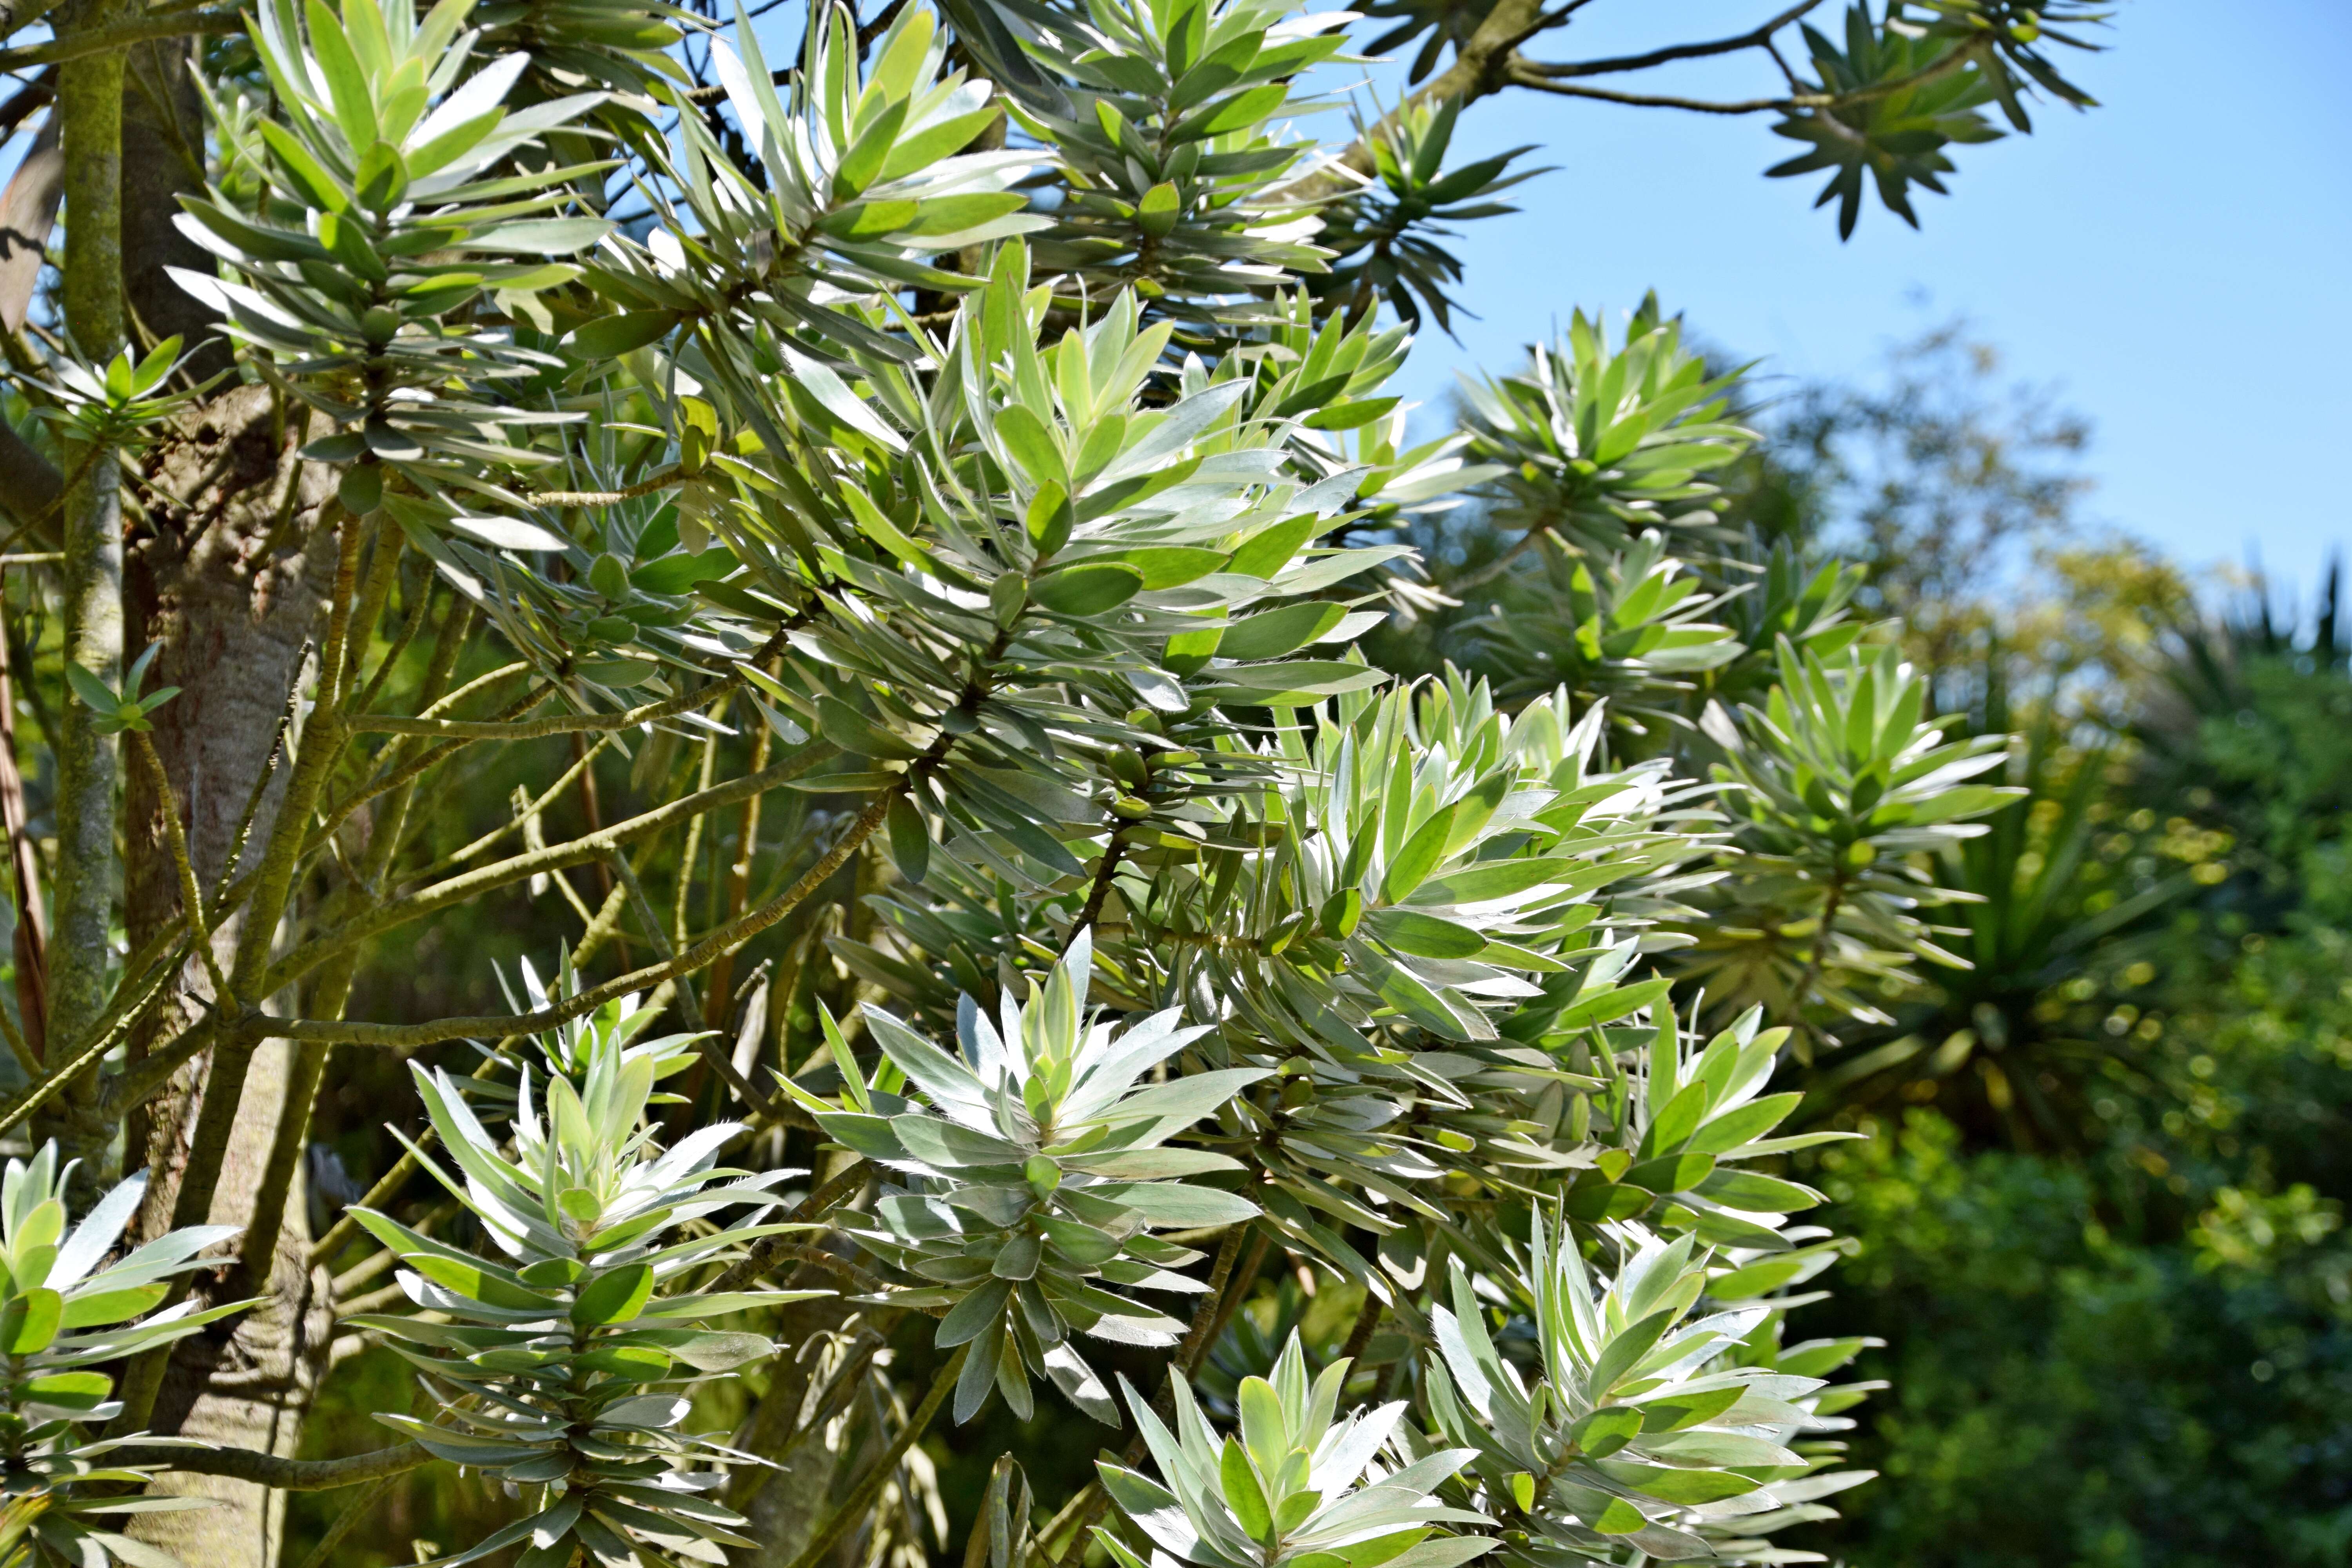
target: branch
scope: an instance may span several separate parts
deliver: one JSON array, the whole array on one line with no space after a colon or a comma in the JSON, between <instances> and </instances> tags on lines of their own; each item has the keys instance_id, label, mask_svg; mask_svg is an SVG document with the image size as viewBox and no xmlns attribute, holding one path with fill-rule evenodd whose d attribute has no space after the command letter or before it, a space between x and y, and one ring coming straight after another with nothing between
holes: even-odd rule
<instances>
[{"instance_id":1,"label":"branch","mask_svg":"<svg viewBox=\"0 0 2352 1568\"><path fill-rule=\"evenodd\" d=\"M1547 79L1534 63L1514 58L1507 79L1514 85L1555 95L1593 100L1631 106L1668 108L1700 113L1738 115L1771 111L1786 111L1800 106L1801 99L1789 97L1722 101L1692 99L1671 95L1629 93L1604 89L1577 86Z\"/></svg>"},{"instance_id":2,"label":"branch","mask_svg":"<svg viewBox=\"0 0 2352 1568\"><path fill-rule=\"evenodd\" d=\"M125 1455L135 1463L153 1463L165 1469L246 1480L278 1490L302 1491L326 1490L371 1481L416 1469L432 1462L433 1455L414 1440L395 1447L337 1459L302 1461L252 1450L193 1444L136 1444Z\"/></svg>"},{"instance_id":3,"label":"branch","mask_svg":"<svg viewBox=\"0 0 2352 1568\"><path fill-rule=\"evenodd\" d=\"M153 1005L168 994L180 968L179 960L153 971L147 989L131 1005L119 1012L109 1026L98 1033L86 1048L50 1070L43 1079L27 1085L0 1116L0 1133L14 1128L45 1104L75 1078L123 1043ZM195 1042L187 1053L174 1061L184 1060L212 1043L216 1016L208 1014L201 1022L184 1033L174 1044ZM160 1089L172 1069L167 1067L153 1087ZM148 1064L161 1058L149 1058Z\"/></svg>"},{"instance_id":4,"label":"branch","mask_svg":"<svg viewBox=\"0 0 2352 1568\"><path fill-rule=\"evenodd\" d=\"M241 10L205 11L191 8L156 13L110 28L77 32L42 44L0 50L0 71L12 72L32 66L59 62L121 49L140 42L186 36L231 34L243 30L247 20Z\"/></svg>"},{"instance_id":5,"label":"branch","mask_svg":"<svg viewBox=\"0 0 2352 1568\"><path fill-rule=\"evenodd\" d=\"M817 1219L862 1189L873 1172L861 1158L837 1173L778 1219L777 1224ZM785 1257L792 1243L786 1237L767 1237L755 1243L746 1255L719 1278L708 1289L721 1294L740 1290L764 1276Z\"/></svg>"},{"instance_id":6,"label":"branch","mask_svg":"<svg viewBox=\"0 0 2352 1568\"><path fill-rule=\"evenodd\" d=\"M682 464L674 466L620 489L606 491L551 491L524 492L523 499L534 507L593 507L611 505L680 485L689 478Z\"/></svg>"},{"instance_id":7,"label":"branch","mask_svg":"<svg viewBox=\"0 0 2352 1568\"><path fill-rule=\"evenodd\" d=\"M214 951L212 931L205 917L203 893L193 866L176 797L167 773L146 731L131 731L131 752L150 778L161 806L167 847L178 878L181 898L194 946L217 998L227 996L227 984Z\"/></svg>"},{"instance_id":8,"label":"branch","mask_svg":"<svg viewBox=\"0 0 2352 1568\"><path fill-rule=\"evenodd\" d=\"M1926 84L1963 68L1976 60L1979 45L1969 43L1905 76L1844 91L1796 91L1781 97L1731 100L1698 100L1672 95L1629 93L1604 89L1575 86L1553 79L1546 73L1557 69L1514 56L1506 67L1509 84L1561 96L1578 97L1632 106L1667 108L1703 113L1736 115L1769 111L1832 110L1875 100Z\"/></svg>"},{"instance_id":9,"label":"branch","mask_svg":"<svg viewBox=\"0 0 2352 1568\"><path fill-rule=\"evenodd\" d=\"M732 692L741 680L740 674L730 673L698 689L615 713L561 714L520 721L459 721L367 714L351 719L348 727L352 731L512 741L543 738L561 734L625 730L706 707ZM541 697L553 692L554 687L541 688Z\"/></svg>"},{"instance_id":10,"label":"branch","mask_svg":"<svg viewBox=\"0 0 2352 1568\"><path fill-rule=\"evenodd\" d=\"M1551 65L1538 65L1533 68L1549 78L1576 77L1638 71L1681 59L1701 58L1767 46L1772 35L1818 7L1822 0L1803 0L1759 26L1739 36L1702 43L1670 46L1639 55Z\"/></svg>"}]
</instances>

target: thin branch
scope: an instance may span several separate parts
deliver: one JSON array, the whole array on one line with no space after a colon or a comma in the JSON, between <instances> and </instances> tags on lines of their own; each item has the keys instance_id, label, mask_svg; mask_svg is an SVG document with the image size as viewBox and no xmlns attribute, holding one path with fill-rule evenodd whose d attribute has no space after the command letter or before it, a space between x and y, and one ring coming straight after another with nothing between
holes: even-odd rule
<instances>
[{"instance_id":1,"label":"thin branch","mask_svg":"<svg viewBox=\"0 0 2352 1568\"><path fill-rule=\"evenodd\" d=\"M1459 595L1483 585L1502 574L1535 544L1538 538L1551 531L1551 524L1547 521L1527 530L1517 541L1495 559L1458 581L1441 584L1444 590L1450 595Z\"/></svg>"},{"instance_id":2,"label":"thin branch","mask_svg":"<svg viewBox=\"0 0 2352 1568\"><path fill-rule=\"evenodd\" d=\"M682 484L689 478L682 465L675 465L646 479L615 490L603 491L525 491L522 498L532 506L543 508L606 506L641 497Z\"/></svg>"},{"instance_id":3,"label":"thin branch","mask_svg":"<svg viewBox=\"0 0 2352 1568\"><path fill-rule=\"evenodd\" d=\"M766 770L669 803L593 834L477 868L379 905L286 954L269 972L264 994L276 994L333 953L420 918L465 902L498 887L590 862L615 847L758 793L779 787L839 753L827 742L814 742L794 756Z\"/></svg>"},{"instance_id":4,"label":"thin branch","mask_svg":"<svg viewBox=\"0 0 2352 1568\"><path fill-rule=\"evenodd\" d=\"M628 973L534 1013L518 1016L453 1016L408 1026L342 1023L325 1020L257 1018L245 1026L256 1037L337 1040L354 1045L407 1048L498 1032L539 1033L593 1012L608 1002L708 966L722 952L737 947L782 920L830 879L881 825L891 803L906 786L902 784L880 792L824 856L787 889L767 903L720 928L673 960Z\"/></svg>"},{"instance_id":5,"label":"thin branch","mask_svg":"<svg viewBox=\"0 0 2352 1568\"><path fill-rule=\"evenodd\" d=\"M437 1141L437 1131L429 1121L401 1158L310 1247L307 1266L314 1268L328 1258L360 1228L352 1211L358 1208L377 1209L389 1200L420 1166L422 1153L428 1152ZM524 1037L514 1034L501 1040L469 1076L473 1080L488 1079L499 1067L512 1060L510 1054Z\"/></svg>"},{"instance_id":6,"label":"thin branch","mask_svg":"<svg viewBox=\"0 0 2352 1568\"><path fill-rule=\"evenodd\" d=\"M74 31L68 36L41 44L0 50L0 71L12 72L31 66L56 63L125 48L139 42L194 35L224 35L242 31L247 18L242 11L204 11L192 8L157 13L109 28Z\"/></svg>"},{"instance_id":7,"label":"thin branch","mask_svg":"<svg viewBox=\"0 0 2352 1568\"><path fill-rule=\"evenodd\" d=\"M167 848L178 878L180 895L194 948L216 997L226 997L229 991L214 949L211 927L205 918L203 892L194 868L176 798L163 763L146 731L135 730L130 732L133 755L147 773L160 805Z\"/></svg>"},{"instance_id":8,"label":"thin branch","mask_svg":"<svg viewBox=\"0 0 2352 1568\"><path fill-rule=\"evenodd\" d=\"M1631 93L1553 81L1539 74L1534 63L1514 59L1507 76L1510 84L1558 96L1588 99L1628 106L1666 108L1693 112L1733 116L1771 111L1788 111L1801 105L1798 97L1787 97L1723 101L1700 100L1671 95Z\"/></svg>"},{"instance_id":9,"label":"thin branch","mask_svg":"<svg viewBox=\"0 0 2352 1568\"><path fill-rule=\"evenodd\" d=\"M341 1505L335 1519L317 1545L299 1564L297 1568L328 1568L346 1538L365 1520L375 1504L389 1488L394 1478L388 1476L377 1479L367 1491Z\"/></svg>"},{"instance_id":10,"label":"thin branch","mask_svg":"<svg viewBox=\"0 0 2352 1568\"><path fill-rule=\"evenodd\" d=\"M1639 71L1677 60L1706 57L1766 47L1777 32L1817 8L1823 0L1804 0L1742 35L1706 42L1670 46L1638 55L1536 67L1543 75L1553 78L1570 78Z\"/></svg>"},{"instance_id":11,"label":"thin branch","mask_svg":"<svg viewBox=\"0 0 2352 1568\"><path fill-rule=\"evenodd\" d=\"M1251 1224L1231 1226L1213 1258L1206 1292L1198 1300L1185 1335L1168 1363L1165 1376L1151 1404L1155 1415L1164 1422L1173 1411L1175 1381L1196 1372L1230 1312L1228 1301L1253 1281L1266 1244L1264 1233ZM1033 1537L1036 1552L1068 1568L1081 1568L1088 1530L1108 1509L1109 1499L1098 1479L1086 1485ZM1234 1273L1244 1241L1254 1235L1257 1237L1244 1281L1234 1285ZM1129 1443L1121 1462L1134 1466L1149 1452L1139 1429ZM1071 1530L1069 1545L1059 1556L1046 1555L1048 1544L1066 1528Z\"/></svg>"},{"instance_id":12,"label":"thin branch","mask_svg":"<svg viewBox=\"0 0 2352 1568\"><path fill-rule=\"evenodd\" d=\"M732 691L740 676L729 676L692 691L614 713L562 713L522 721L457 721L367 714L353 717L348 727L353 731L506 741L521 741L570 733L623 731L708 707ZM541 688L539 696L552 695L555 687Z\"/></svg>"},{"instance_id":13,"label":"thin branch","mask_svg":"<svg viewBox=\"0 0 2352 1568\"><path fill-rule=\"evenodd\" d=\"M850 1260L819 1247L802 1242L786 1241L777 1249L781 1258L803 1263L834 1274L866 1294L880 1294L888 1289L887 1282L856 1265Z\"/></svg>"},{"instance_id":14,"label":"thin branch","mask_svg":"<svg viewBox=\"0 0 2352 1568\"><path fill-rule=\"evenodd\" d=\"M605 747L614 743L616 737L608 734L598 739L546 790L502 825L468 844L441 858L422 870L409 875L412 881L458 867L522 828L530 817L541 814L571 787Z\"/></svg>"},{"instance_id":15,"label":"thin branch","mask_svg":"<svg viewBox=\"0 0 2352 1568\"><path fill-rule=\"evenodd\" d=\"M123 1456L141 1464L155 1464L171 1470L247 1480L277 1490L305 1491L327 1490L375 1480L415 1469L432 1462L434 1457L418 1443L413 1442L339 1459L299 1460L247 1449L192 1444L140 1444Z\"/></svg>"},{"instance_id":16,"label":"thin branch","mask_svg":"<svg viewBox=\"0 0 2352 1568\"><path fill-rule=\"evenodd\" d=\"M82 1050L21 1091L0 1116L0 1133L14 1128L51 1099L78 1075L98 1062L124 1041L146 1015L170 990L179 967L176 962L152 973L148 986L132 1005L125 1009ZM197 1041L189 1056L209 1044L214 1035L215 1016L209 1016L180 1038Z\"/></svg>"},{"instance_id":17,"label":"thin branch","mask_svg":"<svg viewBox=\"0 0 2352 1568\"><path fill-rule=\"evenodd\" d=\"M1709 114L1734 115L1772 111L1833 110L1876 100L1921 86L1964 68L1976 61L1979 46L1968 43L1926 66L1901 77L1842 92L1796 91L1781 97L1731 100L1699 100L1672 95L1630 93L1552 80L1546 73L1550 68L1514 56L1505 66L1508 83L1559 96L1578 97L1631 106L1666 108Z\"/></svg>"}]
</instances>

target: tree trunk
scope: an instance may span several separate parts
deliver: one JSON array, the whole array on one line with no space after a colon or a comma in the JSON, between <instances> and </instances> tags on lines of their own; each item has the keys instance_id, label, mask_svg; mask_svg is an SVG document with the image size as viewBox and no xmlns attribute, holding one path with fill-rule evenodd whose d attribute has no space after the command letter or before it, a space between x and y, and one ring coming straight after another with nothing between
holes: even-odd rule
<instances>
[{"instance_id":1,"label":"tree trunk","mask_svg":"<svg viewBox=\"0 0 2352 1568\"><path fill-rule=\"evenodd\" d=\"M307 432L300 418L284 427L266 385L236 386L187 417L145 459L150 524L133 547L128 571L131 617L142 642L161 642L153 681L183 688L156 715L153 741L181 809L199 883L209 893L222 877L331 593L338 549L332 532L315 530L318 506L333 492L332 472L292 457ZM151 1429L291 1456L325 1359L331 1318L324 1277L306 1268L305 1205L296 1194L262 1305L179 1347L157 1399ZM136 1532L192 1563L262 1567L274 1554L283 1507L257 1487L213 1478L173 1477L168 1489L219 1500L210 1510L138 1516ZM290 1048L273 1040L256 1053L209 1218L215 1225L247 1221L285 1104ZM134 773L127 800L126 920L135 947L179 911L178 880L162 834L162 802L144 775ZM201 1056L184 1068L152 1108L140 1145L152 1174L142 1229L151 1236L169 1225L210 1064ZM202 971L192 964L173 1008L137 1047L150 1050L191 1022L201 1002ZM241 867L250 871L274 826L288 769L280 765L253 815ZM238 942L239 921L232 917L215 936L225 963Z\"/></svg>"}]
</instances>

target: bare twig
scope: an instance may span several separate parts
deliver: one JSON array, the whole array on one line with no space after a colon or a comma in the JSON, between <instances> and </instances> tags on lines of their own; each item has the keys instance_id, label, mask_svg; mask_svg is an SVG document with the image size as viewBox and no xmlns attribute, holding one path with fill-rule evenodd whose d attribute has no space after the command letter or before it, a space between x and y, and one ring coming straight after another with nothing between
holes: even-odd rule
<instances>
[{"instance_id":1,"label":"bare twig","mask_svg":"<svg viewBox=\"0 0 2352 1568\"><path fill-rule=\"evenodd\" d=\"M790 1564L790 1568L815 1568L851 1529L865 1518L877 1496L896 1472L901 1458L929 1426L960 1375L972 1347L962 1345L936 1375L923 1401L837 1509L814 1534Z\"/></svg>"}]
</instances>

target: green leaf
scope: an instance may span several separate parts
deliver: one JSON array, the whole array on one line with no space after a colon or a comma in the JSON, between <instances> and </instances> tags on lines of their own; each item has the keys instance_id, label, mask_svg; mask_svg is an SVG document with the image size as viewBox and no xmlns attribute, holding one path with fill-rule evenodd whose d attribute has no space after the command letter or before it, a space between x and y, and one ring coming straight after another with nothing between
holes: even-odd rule
<instances>
[{"instance_id":1,"label":"green leaf","mask_svg":"<svg viewBox=\"0 0 2352 1568\"><path fill-rule=\"evenodd\" d=\"M1385 872L1382 882L1382 895L1386 902L1395 905L1420 887L1444 858L1457 805L1445 806L1433 813L1407 839Z\"/></svg>"},{"instance_id":2,"label":"green leaf","mask_svg":"<svg viewBox=\"0 0 2352 1568\"><path fill-rule=\"evenodd\" d=\"M843 156L835 174L832 197L836 204L857 196L876 179L897 142L898 131L906 120L908 103L904 100L893 104L877 115Z\"/></svg>"},{"instance_id":3,"label":"green leaf","mask_svg":"<svg viewBox=\"0 0 2352 1568\"><path fill-rule=\"evenodd\" d=\"M1035 601L1058 614L1087 618L1107 613L1131 599L1143 586L1143 574L1134 567L1121 563L1087 563L1052 572L1035 581L1031 593Z\"/></svg>"},{"instance_id":4,"label":"green leaf","mask_svg":"<svg viewBox=\"0 0 2352 1568\"><path fill-rule=\"evenodd\" d=\"M920 755L920 751L871 722L840 699L827 692L817 699L817 721L824 738L848 754L888 760L909 761Z\"/></svg>"},{"instance_id":5,"label":"green leaf","mask_svg":"<svg viewBox=\"0 0 2352 1568\"><path fill-rule=\"evenodd\" d=\"M1237 1437L1226 1436L1219 1465L1220 1490L1243 1530L1254 1539L1271 1542L1274 1538L1273 1516L1249 1456ZM1265 1387L1261 1380L1251 1379L1248 1383Z\"/></svg>"},{"instance_id":6,"label":"green leaf","mask_svg":"<svg viewBox=\"0 0 2352 1568\"><path fill-rule=\"evenodd\" d=\"M1699 1153L1683 1153L1638 1163L1628 1171L1623 1179L1626 1184L1655 1194L1664 1194L1691 1190L1705 1181L1714 1170L1715 1163L1712 1156Z\"/></svg>"},{"instance_id":7,"label":"green leaf","mask_svg":"<svg viewBox=\"0 0 2352 1568\"><path fill-rule=\"evenodd\" d=\"M608 362L660 340L677 325L682 316L676 310L656 310L608 315L585 323L566 336L565 346L574 357L591 363Z\"/></svg>"},{"instance_id":8,"label":"green leaf","mask_svg":"<svg viewBox=\"0 0 2352 1568\"><path fill-rule=\"evenodd\" d=\"M1366 919L1372 934L1393 950L1412 955L1443 959L1470 958L1487 946L1487 939L1467 926L1417 911L1396 909L1381 909L1370 912Z\"/></svg>"},{"instance_id":9,"label":"green leaf","mask_svg":"<svg viewBox=\"0 0 2352 1568\"><path fill-rule=\"evenodd\" d=\"M1034 483L1064 485L1070 476L1058 439L1042 419L1024 405L1013 404L997 412L995 421L996 432L1013 458Z\"/></svg>"},{"instance_id":10,"label":"green leaf","mask_svg":"<svg viewBox=\"0 0 2352 1568\"><path fill-rule=\"evenodd\" d=\"M78 699L88 707L100 713L112 715L121 705L121 698L96 676L78 663L68 661L65 668L65 674Z\"/></svg>"},{"instance_id":11,"label":"green leaf","mask_svg":"<svg viewBox=\"0 0 2352 1568\"><path fill-rule=\"evenodd\" d=\"M1228 626L1217 648L1220 657L1244 661L1279 658L1316 641L1347 616L1346 605L1327 601L1309 601L1250 616Z\"/></svg>"},{"instance_id":12,"label":"green leaf","mask_svg":"<svg viewBox=\"0 0 2352 1568\"><path fill-rule=\"evenodd\" d=\"M887 835L891 858L908 882L920 885L928 872L931 843L921 814L909 798L902 794L893 800L887 813Z\"/></svg>"},{"instance_id":13,"label":"green leaf","mask_svg":"<svg viewBox=\"0 0 2352 1568\"><path fill-rule=\"evenodd\" d=\"M591 1280L578 1294L570 1311L571 1321L581 1327L598 1327L640 1317L650 1297L654 1283L653 1269L641 1262L614 1268Z\"/></svg>"},{"instance_id":14,"label":"green leaf","mask_svg":"<svg viewBox=\"0 0 2352 1568\"><path fill-rule=\"evenodd\" d=\"M1592 1522L1592 1529L1604 1535L1622 1536L1636 1533L1647 1526L1647 1519L1623 1498L1612 1498L1603 1510Z\"/></svg>"},{"instance_id":15,"label":"green leaf","mask_svg":"<svg viewBox=\"0 0 2352 1568\"><path fill-rule=\"evenodd\" d=\"M0 1313L0 1351L11 1355L29 1355L47 1349L55 1340L61 1327L64 1301L58 1290L37 1286L11 1297Z\"/></svg>"},{"instance_id":16,"label":"green leaf","mask_svg":"<svg viewBox=\"0 0 2352 1568\"><path fill-rule=\"evenodd\" d=\"M943 1349L974 1341L989 1329L1000 1327L1007 1302L1011 1300L1012 1282L1003 1279L992 1279L956 1304L940 1321L935 1342Z\"/></svg>"},{"instance_id":17,"label":"green leaf","mask_svg":"<svg viewBox=\"0 0 2352 1568\"><path fill-rule=\"evenodd\" d=\"M64 1302L60 1326L66 1330L116 1323L133 1319L159 1305L169 1293L170 1287L166 1283L155 1283L93 1292L70 1298Z\"/></svg>"},{"instance_id":18,"label":"green leaf","mask_svg":"<svg viewBox=\"0 0 2352 1568\"><path fill-rule=\"evenodd\" d=\"M1803 1097L1801 1092L1791 1091L1760 1098L1702 1124L1689 1142L1691 1151L1717 1154L1728 1152L1765 1135L1794 1111Z\"/></svg>"},{"instance_id":19,"label":"green leaf","mask_svg":"<svg viewBox=\"0 0 2352 1568\"><path fill-rule=\"evenodd\" d=\"M107 1399L112 1389L112 1380L100 1372L75 1371L35 1376L15 1385L13 1396L19 1401L34 1401L73 1409L90 1409Z\"/></svg>"},{"instance_id":20,"label":"green leaf","mask_svg":"<svg viewBox=\"0 0 2352 1568\"><path fill-rule=\"evenodd\" d=\"M1590 1455L1598 1458L1615 1452L1643 1430L1644 1419L1642 1410L1627 1406L1605 1406L1589 1413L1570 1428L1570 1437Z\"/></svg>"}]
</instances>

